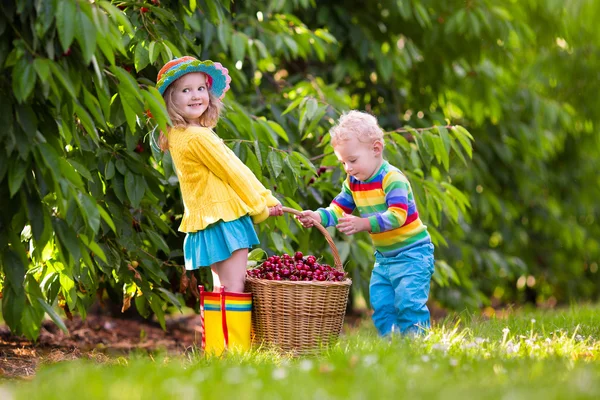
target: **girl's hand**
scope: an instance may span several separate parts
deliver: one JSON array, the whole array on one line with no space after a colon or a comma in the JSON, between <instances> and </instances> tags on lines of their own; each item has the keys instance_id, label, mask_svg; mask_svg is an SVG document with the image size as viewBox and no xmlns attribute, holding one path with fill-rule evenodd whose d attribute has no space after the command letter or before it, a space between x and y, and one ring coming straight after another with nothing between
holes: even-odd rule
<instances>
[{"instance_id":1,"label":"girl's hand","mask_svg":"<svg viewBox=\"0 0 600 400\"><path fill-rule=\"evenodd\" d=\"M346 214L341 218L339 218L336 228L343 233L347 235L352 235L359 232L364 231L370 231L371 227L369 220L366 218L362 218Z\"/></svg>"},{"instance_id":2,"label":"girl's hand","mask_svg":"<svg viewBox=\"0 0 600 400\"><path fill-rule=\"evenodd\" d=\"M278 204L278 205L271 207L269 207L269 216L282 216L283 214L283 208L281 204Z\"/></svg>"},{"instance_id":3,"label":"girl's hand","mask_svg":"<svg viewBox=\"0 0 600 400\"><path fill-rule=\"evenodd\" d=\"M317 223L321 223L321 218L319 213L312 211L308 210L300 212L300 215L296 216L296 219L306 228L314 226Z\"/></svg>"}]
</instances>

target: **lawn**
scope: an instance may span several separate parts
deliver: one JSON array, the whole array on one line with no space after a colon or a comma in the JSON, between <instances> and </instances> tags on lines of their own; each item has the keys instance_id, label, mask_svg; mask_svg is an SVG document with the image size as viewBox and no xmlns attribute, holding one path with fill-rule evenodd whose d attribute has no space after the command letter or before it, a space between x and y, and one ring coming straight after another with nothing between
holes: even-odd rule
<instances>
[{"instance_id":1,"label":"lawn","mask_svg":"<svg viewBox=\"0 0 600 400\"><path fill-rule=\"evenodd\" d=\"M346 333L337 345L318 356L293 358L262 349L243 354L233 354L223 358L206 358L193 348L181 355L134 353L127 357L102 358L43 364L33 380L4 381L0 387L0 399L62 399L75 398L98 399L206 398L235 399L377 399L424 398L461 399L484 398L521 399L600 399L600 306L576 306L561 310L512 311L504 318L484 318L465 313L453 315L435 325L428 335L417 338L377 338L370 321L365 321L356 329Z\"/></svg>"}]
</instances>

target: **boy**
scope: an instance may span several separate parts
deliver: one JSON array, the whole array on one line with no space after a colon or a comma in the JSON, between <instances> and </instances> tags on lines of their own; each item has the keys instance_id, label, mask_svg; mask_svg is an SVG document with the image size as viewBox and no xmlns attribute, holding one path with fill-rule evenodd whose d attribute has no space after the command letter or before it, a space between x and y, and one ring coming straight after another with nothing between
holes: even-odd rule
<instances>
[{"instance_id":1,"label":"boy","mask_svg":"<svg viewBox=\"0 0 600 400\"><path fill-rule=\"evenodd\" d=\"M373 311L373 321L380 335L386 335L397 331L403 334L417 334L430 327L430 314L426 304L429 292L431 276L434 269L434 248L426 226L420 221L411 187L405 175L397 168L389 164L383 157L384 133L374 116L358 111L351 111L344 114L330 132L334 152L348 174L341 192L327 208L320 208L316 211L303 211L298 218L304 227L313 226L316 221L326 226L334 226L344 234L351 235L363 231L369 231L375 247L375 262L370 281L370 300ZM360 217L350 215L357 207Z\"/></svg>"}]
</instances>

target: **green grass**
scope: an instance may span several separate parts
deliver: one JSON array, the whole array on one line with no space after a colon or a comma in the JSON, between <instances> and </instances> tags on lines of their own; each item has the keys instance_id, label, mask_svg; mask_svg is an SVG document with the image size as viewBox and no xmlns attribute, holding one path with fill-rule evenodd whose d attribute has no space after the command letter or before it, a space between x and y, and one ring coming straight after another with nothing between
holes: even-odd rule
<instances>
[{"instance_id":1,"label":"green grass","mask_svg":"<svg viewBox=\"0 0 600 400\"><path fill-rule=\"evenodd\" d=\"M206 358L194 350L178 356L135 354L127 358L111 359L107 362L73 361L42 366L33 380L26 382L5 382L0 389L0 397L33 400L79 398L96 399L212 398L231 399L377 399L424 398L459 399L488 398L517 399L585 399L600 398L600 308L596 306L583 306L559 311L545 311L517 312L505 319L486 320L466 314L452 316L436 326L427 336L413 339L396 337L390 340L376 337L370 321L346 336L332 349L317 357L290 358L266 351L257 351L220 358Z\"/></svg>"}]
</instances>

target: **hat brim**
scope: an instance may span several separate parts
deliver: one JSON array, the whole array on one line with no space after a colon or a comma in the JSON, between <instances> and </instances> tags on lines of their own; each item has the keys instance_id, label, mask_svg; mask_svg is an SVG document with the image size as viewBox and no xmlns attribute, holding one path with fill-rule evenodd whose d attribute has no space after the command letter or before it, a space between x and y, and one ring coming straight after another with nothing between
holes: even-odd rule
<instances>
[{"instance_id":1,"label":"hat brim","mask_svg":"<svg viewBox=\"0 0 600 400\"><path fill-rule=\"evenodd\" d=\"M221 100L230 88L231 77L229 76L228 69L224 67L220 63L209 60L202 61L196 60L191 60L179 64L173 67L163 74L157 84L157 88L162 96L169 85L182 76L189 73L200 72L207 74L212 78L212 84L209 90L217 97Z\"/></svg>"}]
</instances>

